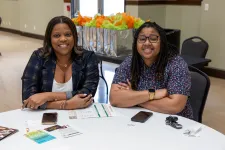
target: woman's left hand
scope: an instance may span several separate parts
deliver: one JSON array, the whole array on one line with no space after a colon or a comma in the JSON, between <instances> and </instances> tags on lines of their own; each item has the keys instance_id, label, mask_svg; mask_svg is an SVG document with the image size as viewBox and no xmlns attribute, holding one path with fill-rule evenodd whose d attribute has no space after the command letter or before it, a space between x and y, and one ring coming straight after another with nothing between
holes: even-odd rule
<instances>
[{"instance_id":1,"label":"woman's left hand","mask_svg":"<svg viewBox=\"0 0 225 150\"><path fill-rule=\"evenodd\" d=\"M131 84L129 80L127 78L127 83L123 83L119 82L118 84L118 88L122 90L132 90Z\"/></svg>"},{"instance_id":2,"label":"woman's left hand","mask_svg":"<svg viewBox=\"0 0 225 150\"><path fill-rule=\"evenodd\" d=\"M24 100L24 103L22 107L23 108L27 107L26 108L36 109L40 106L47 102L47 97L46 93L37 93L39 94L35 94L29 97L28 99Z\"/></svg>"}]
</instances>

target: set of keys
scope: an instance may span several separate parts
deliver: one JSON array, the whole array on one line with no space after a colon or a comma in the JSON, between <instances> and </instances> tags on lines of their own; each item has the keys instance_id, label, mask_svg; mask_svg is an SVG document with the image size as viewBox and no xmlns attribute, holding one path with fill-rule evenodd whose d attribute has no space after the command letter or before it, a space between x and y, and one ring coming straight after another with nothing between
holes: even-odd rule
<instances>
[{"instance_id":1,"label":"set of keys","mask_svg":"<svg viewBox=\"0 0 225 150\"><path fill-rule=\"evenodd\" d=\"M182 125L177 123L178 119L178 117L169 116L168 118L167 116L165 123L166 121L166 124L171 126L172 127L176 129L182 129Z\"/></svg>"}]
</instances>

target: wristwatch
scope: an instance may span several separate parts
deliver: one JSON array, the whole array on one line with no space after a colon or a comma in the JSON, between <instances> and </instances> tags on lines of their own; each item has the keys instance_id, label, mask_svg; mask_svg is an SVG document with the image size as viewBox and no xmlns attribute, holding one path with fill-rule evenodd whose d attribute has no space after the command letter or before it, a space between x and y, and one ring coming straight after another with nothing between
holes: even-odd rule
<instances>
[{"instance_id":1,"label":"wristwatch","mask_svg":"<svg viewBox=\"0 0 225 150\"><path fill-rule=\"evenodd\" d=\"M149 95L149 99L150 101L154 99L155 93L155 89L148 89Z\"/></svg>"}]
</instances>

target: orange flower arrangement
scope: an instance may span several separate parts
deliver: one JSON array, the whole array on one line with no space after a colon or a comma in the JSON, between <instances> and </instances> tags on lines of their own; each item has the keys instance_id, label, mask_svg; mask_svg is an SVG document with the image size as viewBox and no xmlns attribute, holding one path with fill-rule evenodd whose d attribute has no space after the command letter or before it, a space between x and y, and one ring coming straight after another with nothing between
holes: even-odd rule
<instances>
[{"instance_id":1,"label":"orange flower arrangement","mask_svg":"<svg viewBox=\"0 0 225 150\"><path fill-rule=\"evenodd\" d=\"M127 13L117 13L116 15L110 16L106 16L98 14L94 16L94 18L84 16L84 17L79 13L78 12L78 17L72 19L75 24L80 26L84 26L100 28L104 28L116 30L123 30L128 29L137 28L145 22L142 19L132 16Z\"/></svg>"}]
</instances>

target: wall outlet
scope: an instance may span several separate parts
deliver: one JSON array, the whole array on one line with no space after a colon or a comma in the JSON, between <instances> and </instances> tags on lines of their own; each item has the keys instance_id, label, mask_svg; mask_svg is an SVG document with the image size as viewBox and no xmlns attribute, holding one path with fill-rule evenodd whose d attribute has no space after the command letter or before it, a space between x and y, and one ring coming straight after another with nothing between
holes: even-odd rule
<instances>
[{"instance_id":1,"label":"wall outlet","mask_svg":"<svg viewBox=\"0 0 225 150\"><path fill-rule=\"evenodd\" d=\"M34 24L33 29L36 30L36 26Z\"/></svg>"},{"instance_id":2,"label":"wall outlet","mask_svg":"<svg viewBox=\"0 0 225 150\"><path fill-rule=\"evenodd\" d=\"M8 22L6 20L5 25L8 25Z\"/></svg>"},{"instance_id":3,"label":"wall outlet","mask_svg":"<svg viewBox=\"0 0 225 150\"><path fill-rule=\"evenodd\" d=\"M209 4L205 4L204 9L206 11L210 10L209 9Z\"/></svg>"},{"instance_id":4,"label":"wall outlet","mask_svg":"<svg viewBox=\"0 0 225 150\"><path fill-rule=\"evenodd\" d=\"M9 20L9 26L11 26L11 22Z\"/></svg>"},{"instance_id":5,"label":"wall outlet","mask_svg":"<svg viewBox=\"0 0 225 150\"><path fill-rule=\"evenodd\" d=\"M27 24L24 24L24 28L27 28Z\"/></svg>"}]
</instances>

